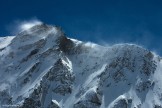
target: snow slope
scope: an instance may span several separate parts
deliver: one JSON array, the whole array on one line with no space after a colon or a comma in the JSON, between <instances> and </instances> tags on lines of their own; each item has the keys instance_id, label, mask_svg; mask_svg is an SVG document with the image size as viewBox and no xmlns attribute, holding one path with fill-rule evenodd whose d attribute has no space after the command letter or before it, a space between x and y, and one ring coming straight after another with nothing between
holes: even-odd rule
<instances>
[{"instance_id":1,"label":"snow slope","mask_svg":"<svg viewBox=\"0 0 162 108\"><path fill-rule=\"evenodd\" d=\"M0 37L0 49L2 49L8 45L9 45L11 41L15 36L8 36L4 37Z\"/></svg>"},{"instance_id":2,"label":"snow slope","mask_svg":"<svg viewBox=\"0 0 162 108\"><path fill-rule=\"evenodd\" d=\"M6 105L16 105L20 108L162 108L162 61L160 57L154 53L137 45L131 44L119 44L107 47L88 42L83 42L73 39L68 38L59 27L44 24L40 24L33 27L20 33L16 36L10 37L0 38L0 104L2 108Z\"/></svg>"}]
</instances>

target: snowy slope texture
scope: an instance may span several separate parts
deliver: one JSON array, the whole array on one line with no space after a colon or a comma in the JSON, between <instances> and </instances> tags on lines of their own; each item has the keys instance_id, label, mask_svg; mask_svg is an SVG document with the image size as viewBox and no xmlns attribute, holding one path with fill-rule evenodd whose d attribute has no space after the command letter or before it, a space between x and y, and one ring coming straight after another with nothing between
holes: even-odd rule
<instances>
[{"instance_id":1,"label":"snowy slope texture","mask_svg":"<svg viewBox=\"0 0 162 108\"><path fill-rule=\"evenodd\" d=\"M83 42L73 39L67 37L59 27L44 24L40 24L23 31L16 36L0 38L0 104L1 108L6 107L6 105L10 105L10 107L27 108L162 108L162 60L159 56L152 52L139 46L132 44L119 44L107 47L102 46L88 42Z\"/></svg>"}]
</instances>

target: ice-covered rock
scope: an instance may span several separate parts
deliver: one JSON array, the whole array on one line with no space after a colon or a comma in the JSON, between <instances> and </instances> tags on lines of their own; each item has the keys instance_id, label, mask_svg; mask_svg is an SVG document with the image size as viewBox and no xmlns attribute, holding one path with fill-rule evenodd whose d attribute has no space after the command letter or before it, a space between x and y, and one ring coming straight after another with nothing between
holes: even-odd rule
<instances>
[{"instance_id":1,"label":"ice-covered rock","mask_svg":"<svg viewBox=\"0 0 162 108\"><path fill-rule=\"evenodd\" d=\"M119 44L106 47L88 42L83 42L73 39L67 37L59 27L43 24L39 24L18 34L17 36L7 37L0 38L0 104L2 108L5 105L16 105L22 108L161 108L162 104L162 61L160 57L154 53L140 46L132 44Z\"/></svg>"}]
</instances>

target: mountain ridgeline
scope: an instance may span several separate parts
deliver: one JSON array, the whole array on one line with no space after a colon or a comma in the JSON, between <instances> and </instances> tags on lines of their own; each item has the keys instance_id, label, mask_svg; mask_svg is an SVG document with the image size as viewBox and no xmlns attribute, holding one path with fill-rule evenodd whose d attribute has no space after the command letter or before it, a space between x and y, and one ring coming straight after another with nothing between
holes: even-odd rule
<instances>
[{"instance_id":1,"label":"mountain ridgeline","mask_svg":"<svg viewBox=\"0 0 162 108\"><path fill-rule=\"evenodd\" d=\"M15 36L0 37L0 107L5 108L6 106L10 107L25 108L162 108L162 59L154 53L140 46L132 44L119 44L106 47L92 43L79 41L75 39L68 38L59 27L44 24L40 24L21 32Z\"/></svg>"}]
</instances>

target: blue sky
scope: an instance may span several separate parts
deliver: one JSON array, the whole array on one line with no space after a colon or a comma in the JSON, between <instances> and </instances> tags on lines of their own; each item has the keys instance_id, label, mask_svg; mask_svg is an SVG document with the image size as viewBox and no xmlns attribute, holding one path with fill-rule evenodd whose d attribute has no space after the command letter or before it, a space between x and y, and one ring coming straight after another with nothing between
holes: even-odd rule
<instances>
[{"instance_id":1,"label":"blue sky","mask_svg":"<svg viewBox=\"0 0 162 108\"><path fill-rule=\"evenodd\" d=\"M38 19L48 24L52 24L57 25L62 27L66 34L70 37L85 41L90 41L95 42L101 44L105 44L124 43L122 42L131 43L135 43L143 46L151 50L155 51L162 56L162 0L0 0L0 36L13 35L12 31L16 28L12 25L16 24L16 22L27 21L34 19Z\"/></svg>"}]
</instances>

